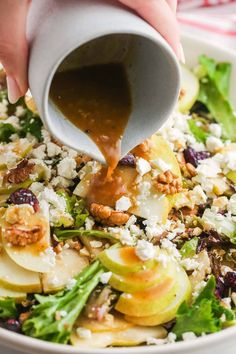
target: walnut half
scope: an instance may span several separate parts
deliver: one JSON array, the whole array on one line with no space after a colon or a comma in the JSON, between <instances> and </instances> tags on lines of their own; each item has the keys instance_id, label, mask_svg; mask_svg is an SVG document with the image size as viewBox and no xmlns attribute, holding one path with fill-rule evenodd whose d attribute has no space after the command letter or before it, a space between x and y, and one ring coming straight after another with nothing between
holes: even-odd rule
<instances>
[{"instance_id":1,"label":"walnut half","mask_svg":"<svg viewBox=\"0 0 236 354\"><path fill-rule=\"evenodd\" d=\"M174 174L169 170L165 171L167 172L161 173L157 176L156 188L158 189L159 192L169 195L172 195L178 193L182 190L182 184L180 178Z\"/></svg>"},{"instance_id":2,"label":"walnut half","mask_svg":"<svg viewBox=\"0 0 236 354\"><path fill-rule=\"evenodd\" d=\"M129 214L122 212L113 210L113 209L107 206L101 205L103 204L92 203L90 207L90 212L91 214L95 219L97 221L104 225L111 226L120 226L126 224L129 218Z\"/></svg>"},{"instance_id":3,"label":"walnut half","mask_svg":"<svg viewBox=\"0 0 236 354\"><path fill-rule=\"evenodd\" d=\"M19 246L24 247L24 246L36 243L43 237L43 230L42 226L38 225L33 226L30 228L22 227L22 225L16 224L5 229L5 233L7 241L14 246Z\"/></svg>"},{"instance_id":4,"label":"walnut half","mask_svg":"<svg viewBox=\"0 0 236 354\"><path fill-rule=\"evenodd\" d=\"M9 170L6 177L8 182L16 184L21 183L27 180L32 172L34 168L35 163L28 163L30 162L26 159L24 159L14 168Z\"/></svg>"}]
</instances>

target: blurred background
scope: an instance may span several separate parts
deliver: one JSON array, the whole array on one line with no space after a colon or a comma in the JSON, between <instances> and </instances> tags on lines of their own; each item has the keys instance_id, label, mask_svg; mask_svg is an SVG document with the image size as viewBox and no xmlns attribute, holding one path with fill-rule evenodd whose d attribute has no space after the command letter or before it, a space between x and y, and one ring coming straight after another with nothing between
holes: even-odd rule
<instances>
[{"instance_id":1,"label":"blurred background","mask_svg":"<svg viewBox=\"0 0 236 354\"><path fill-rule=\"evenodd\" d=\"M218 44L226 48L236 50L236 0L178 0L178 19L183 33L187 33Z\"/></svg>"}]
</instances>

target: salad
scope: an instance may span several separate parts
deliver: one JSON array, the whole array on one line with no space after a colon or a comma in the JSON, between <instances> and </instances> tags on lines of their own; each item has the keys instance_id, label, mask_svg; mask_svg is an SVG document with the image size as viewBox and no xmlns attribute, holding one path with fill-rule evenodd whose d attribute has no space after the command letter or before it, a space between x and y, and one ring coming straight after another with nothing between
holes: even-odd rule
<instances>
[{"instance_id":1,"label":"salad","mask_svg":"<svg viewBox=\"0 0 236 354\"><path fill-rule=\"evenodd\" d=\"M32 98L29 94L14 105L8 103L4 72L0 74L0 227L0 327L46 341L83 347L136 346L141 344L156 345L191 339L222 330L235 324L236 292L236 117L229 99L229 84L232 66L228 63L219 63L203 55L199 59L199 65L192 70L182 66L182 86L177 109L164 127L156 134L133 150L120 161L114 173L118 180L119 190L110 182L104 185L95 184L97 176L105 171L101 164L55 141L43 126ZM91 195L97 192L103 199L105 203L97 203Z\"/></svg>"}]
</instances>

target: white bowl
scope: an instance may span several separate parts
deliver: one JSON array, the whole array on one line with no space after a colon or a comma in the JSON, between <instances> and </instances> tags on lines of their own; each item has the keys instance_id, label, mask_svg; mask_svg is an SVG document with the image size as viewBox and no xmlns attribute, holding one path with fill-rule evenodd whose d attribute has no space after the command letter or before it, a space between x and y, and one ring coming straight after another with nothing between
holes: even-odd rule
<instances>
[{"instance_id":1,"label":"white bowl","mask_svg":"<svg viewBox=\"0 0 236 354\"><path fill-rule=\"evenodd\" d=\"M216 354L222 353L227 354L235 354L236 340L236 326L235 326L214 334L209 335L187 342L182 342L160 346L143 346L128 348L88 349L81 349L69 346L54 344L13 333L4 329L0 329L0 343L5 346L31 354L50 354L109 354L147 354L151 353L162 354ZM219 61L230 61L233 65L232 79L236 77L236 54L231 51L220 48L211 44L206 41L199 40L191 36L183 36L183 42L188 66L191 67L197 64L197 59L200 54L205 54L214 58ZM231 81L231 97L234 104L236 107L236 81ZM0 353L5 354L5 353L0 348Z\"/></svg>"}]
</instances>

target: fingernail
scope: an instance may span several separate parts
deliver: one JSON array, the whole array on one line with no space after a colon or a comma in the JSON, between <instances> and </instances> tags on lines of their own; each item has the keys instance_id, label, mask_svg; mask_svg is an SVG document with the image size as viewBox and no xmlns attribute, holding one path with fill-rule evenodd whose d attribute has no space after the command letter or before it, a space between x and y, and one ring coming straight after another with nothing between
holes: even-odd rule
<instances>
[{"instance_id":1,"label":"fingernail","mask_svg":"<svg viewBox=\"0 0 236 354\"><path fill-rule=\"evenodd\" d=\"M186 62L184 52L183 47L181 43L179 43L179 59L182 64L185 64Z\"/></svg>"},{"instance_id":2,"label":"fingernail","mask_svg":"<svg viewBox=\"0 0 236 354\"><path fill-rule=\"evenodd\" d=\"M16 82L14 78L10 76L7 76L6 80L7 82L8 96L9 102L13 104L16 103L21 96L21 93Z\"/></svg>"}]
</instances>

